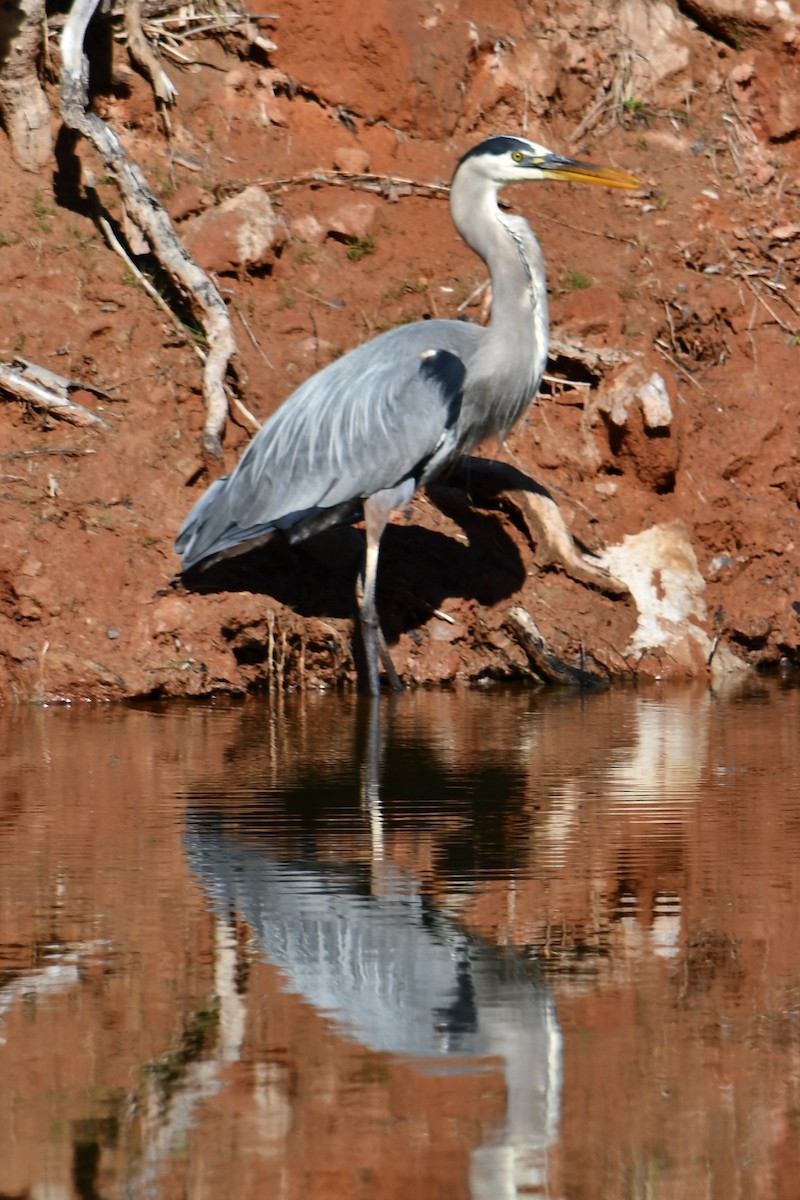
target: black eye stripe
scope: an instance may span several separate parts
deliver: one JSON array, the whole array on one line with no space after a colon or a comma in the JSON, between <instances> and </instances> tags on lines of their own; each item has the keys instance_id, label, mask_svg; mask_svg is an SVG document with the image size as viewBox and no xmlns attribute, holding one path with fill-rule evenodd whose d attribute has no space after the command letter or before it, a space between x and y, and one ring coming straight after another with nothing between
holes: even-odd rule
<instances>
[{"instance_id":1,"label":"black eye stripe","mask_svg":"<svg viewBox=\"0 0 800 1200\"><path fill-rule=\"evenodd\" d=\"M501 135L488 138L471 149L463 156L458 165L473 156L492 154L502 155L510 152L523 154L531 149L530 143L521 138Z\"/></svg>"}]
</instances>

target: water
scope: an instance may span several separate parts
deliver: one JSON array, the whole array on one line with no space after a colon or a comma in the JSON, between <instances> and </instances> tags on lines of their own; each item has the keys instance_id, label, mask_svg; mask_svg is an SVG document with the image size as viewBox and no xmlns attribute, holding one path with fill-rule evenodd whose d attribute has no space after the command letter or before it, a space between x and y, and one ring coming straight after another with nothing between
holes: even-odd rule
<instances>
[{"instance_id":1,"label":"water","mask_svg":"<svg viewBox=\"0 0 800 1200\"><path fill-rule=\"evenodd\" d=\"M242 705L23 711L3 714L0 741L0 1197L60 1198L387 1198L498 1200L518 1196L797 1200L800 1182L800 687L756 681L728 698L697 688L572 695L506 691L406 694L375 723L370 704L340 697L309 696Z\"/></svg>"}]
</instances>

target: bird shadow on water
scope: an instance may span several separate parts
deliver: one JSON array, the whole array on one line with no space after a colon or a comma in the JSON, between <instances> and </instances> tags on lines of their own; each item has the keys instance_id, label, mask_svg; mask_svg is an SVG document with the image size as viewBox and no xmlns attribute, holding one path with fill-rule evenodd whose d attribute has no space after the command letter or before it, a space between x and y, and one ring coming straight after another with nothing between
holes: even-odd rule
<instances>
[{"instance_id":1,"label":"bird shadow on water","mask_svg":"<svg viewBox=\"0 0 800 1200\"><path fill-rule=\"evenodd\" d=\"M436 506L462 528L466 540L415 524L388 526L382 541L377 596L383 630L389 643L420 625L449 598L457 597L490 606L512 596L524 583L526 571L518 549L496 513L479 511L469 505L466 496L441 488L436 491ZM344 526L325 531L293 546L280 535L262 547L182 576L186 590L208 594L240 591L269 596L304 617L352 619L355 613L355 588L364 553L364 534L360 529Z\"/></svg>"}]
</instances>

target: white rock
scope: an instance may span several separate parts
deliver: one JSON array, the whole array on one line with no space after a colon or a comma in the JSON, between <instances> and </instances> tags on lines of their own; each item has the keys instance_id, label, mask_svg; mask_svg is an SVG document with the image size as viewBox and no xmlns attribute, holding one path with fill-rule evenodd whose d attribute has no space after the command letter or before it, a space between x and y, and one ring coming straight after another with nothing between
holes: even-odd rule
<instances>
[{"instance_id":1,"label":"white rock","mask_svg":"<svg viewBox=\"0 0 800 1200\"><path fill-rule=\"evenodd\" d=\"M670 649L687 641L696 642L706 653L710 651L710 642L703 626L707 614L703 594L706 586L685 526L681 521L653 526L637 534L627 536L617 545L609 547L600 557L602 564L616 577L628 586L638 611L638 624L626 652L635 653L647 650Z\"/></svg>"},{"instance_id":2,"label":"white rock","mask_svg":"<svg viewBox=\"0 0 800 1200\"><path fill-rule=\"evenodd\" d=\"M641 405L645 424L650 429L667 428L672 424L673 415L668 391L662 376L657 371L644 378L645 368L643 363L635 361L618 373L602 386L597 397L597 408L607 413L612 423L623 428L628 422L631 408L637 402Z\"/></svg>"},{"instance_id":3,"label":"white rock","mask_svg":"<svg viewBox=\"0 0 800 1200\"><path fill-rule=\"evenodd\" d=\"M668 392L662 376L655 371L650 377L635 393L635 397L642 405L645 424L649 429L666 428L671 425L673 415Z\"/></svg>"}]
</instances>

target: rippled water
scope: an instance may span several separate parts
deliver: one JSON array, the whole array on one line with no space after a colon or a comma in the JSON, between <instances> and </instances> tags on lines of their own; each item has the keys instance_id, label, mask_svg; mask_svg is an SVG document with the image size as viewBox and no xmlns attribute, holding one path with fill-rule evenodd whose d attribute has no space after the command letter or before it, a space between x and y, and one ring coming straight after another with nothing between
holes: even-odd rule
<instances>
[{"instance_id":1,"label":"rippled water","mask_svg":"<svg viewBox=\"0 0 800 1200\"><path fill-rule=\"evenodd\" d=\"M0 720L0 1197L296 1198L506 1198L515 1196L797 1199L800 1190L800 687L758 680L725 697L702 688L572 694L498 691L404 694L395 705L320 695L218 706L19 711Z\"/></svg>"}]
</instances>

